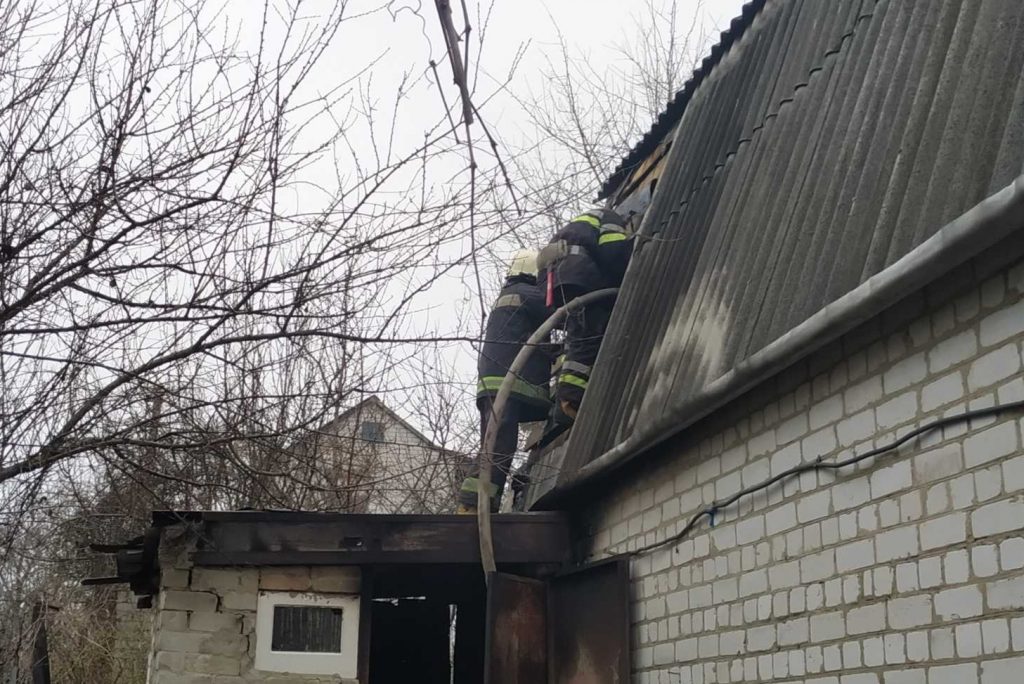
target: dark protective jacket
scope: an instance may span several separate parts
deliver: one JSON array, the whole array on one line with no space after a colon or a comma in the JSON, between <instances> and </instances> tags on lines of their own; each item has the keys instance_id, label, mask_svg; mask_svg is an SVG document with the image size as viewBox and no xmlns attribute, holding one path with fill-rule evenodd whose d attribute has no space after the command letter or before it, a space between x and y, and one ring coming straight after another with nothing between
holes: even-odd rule
<instances>
[{"instance_id":1,"label":"dark protective jacket","mask_svg":"<svg viewBox=\"0 0 1024 684\"><path fill-rule=\"evenodd\" d=\"M478 359L478 403L484 398L496 394L511 364L527 339L548 317L543 292L531 276L514 276L507 279L487 319L485 337ZM545 343L534 351L521 373L513 380L512 397L521 403L525 422L544 419L550 406L549 383L552 359Z\"/></svg>"},{"instance_id":2,"label":"dark protective jacket","mask_svg":"<svg viewBox=\"0 0 1024 684\"><path fill-rule=\"evenodd\" d=\"M565 289L577 294L620 285L631 257L634 240L626 225L626 221L613 210L595 209L576 217L559 230L540 254L538 282L543 289L547 285L548 271L553 275L553 287L557 290ZM562 298L556 296L556 301L562 302Z\"/></svg>"}]
</instances>

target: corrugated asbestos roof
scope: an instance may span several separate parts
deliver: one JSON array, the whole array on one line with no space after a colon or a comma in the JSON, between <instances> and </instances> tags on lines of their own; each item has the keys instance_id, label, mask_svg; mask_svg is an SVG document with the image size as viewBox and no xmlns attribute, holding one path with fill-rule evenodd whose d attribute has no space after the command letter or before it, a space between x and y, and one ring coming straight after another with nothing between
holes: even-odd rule
<instances>
[{"instance_id":1,"label":"corrugated asbestos roof","mask_svg":"<svg viewBox=\"0 0 1024 684\"><path fill-rule=\"evenodd\" d=\"M580 418L573 431L559 480L572 479L573 472L700 392L739 363L898 260L950 221L1014 180L1024 168L1024 4L1018 0L771 0L750 4L733 39L721 49L715 65L685 99L669 162L641 231L645 237L630 268Z\"/></svg>"}]
</instances>

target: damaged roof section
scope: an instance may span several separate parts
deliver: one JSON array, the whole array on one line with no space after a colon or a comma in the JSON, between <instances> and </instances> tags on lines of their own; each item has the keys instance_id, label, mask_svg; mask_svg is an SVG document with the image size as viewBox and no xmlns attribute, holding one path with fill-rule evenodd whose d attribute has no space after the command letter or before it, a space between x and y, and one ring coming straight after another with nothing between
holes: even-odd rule
<instances>
[{"instance_id":1,"label":"damaged roof section","mask_svg":"<svg viewBox=\"0 0 1024 684\"><path fill-rule=\"evenodd\" d=\"M769 0L749 5L742 28L684 100L668 164L641 230L642 235L558 477L559 487L570 483L578 469L640 434L648 444L667 436L666 415L678 430L690 420L685 407L751 357L899 261L955 219L1008 186L1021 174L1024 158L1024 3L1012 1L847 0L825 3L808 0Z\"/></svg>"}]
</instances>

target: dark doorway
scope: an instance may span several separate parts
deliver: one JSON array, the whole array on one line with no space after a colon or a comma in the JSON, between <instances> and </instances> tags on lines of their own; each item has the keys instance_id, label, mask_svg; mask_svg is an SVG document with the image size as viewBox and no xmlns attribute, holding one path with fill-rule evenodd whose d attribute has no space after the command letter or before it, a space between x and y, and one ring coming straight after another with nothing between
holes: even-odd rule
<instances>
[{"instance_id":1,"label":"dark doorway","mask_svg":"<svg viewBox=\"0 0 1024 684\"><path fill-rule=\"evenodd\" d=\"M449 604L421 599L372 600L372 612L370 646L370 684L392 684L396 682L416 682L426 684L450 684L450 609Z\"/></svg>"}]
</instances>

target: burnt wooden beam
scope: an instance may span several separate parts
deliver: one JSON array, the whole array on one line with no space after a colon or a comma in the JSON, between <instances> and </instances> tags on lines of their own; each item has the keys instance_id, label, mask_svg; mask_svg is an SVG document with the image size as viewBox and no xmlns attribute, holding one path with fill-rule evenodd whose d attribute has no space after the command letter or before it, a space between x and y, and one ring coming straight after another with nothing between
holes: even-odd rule
<instances>
[{"instance_id":1,"label":"burnt wooden beam","mask_svg":"<svg viewBox=\"0 0 1024 684\"><path fill-rule=\"evenodd\" d=\"M480 558L475 517L454 515L353 515L254 511L201 514L201 547L192 555L195 564L210 566L239 566L429 564L479 564ZM497 562L504 564L561 564L569 561L569 523L561 513L546 513L496 515L493 524Z\"/></svg>"}]
</instances>

